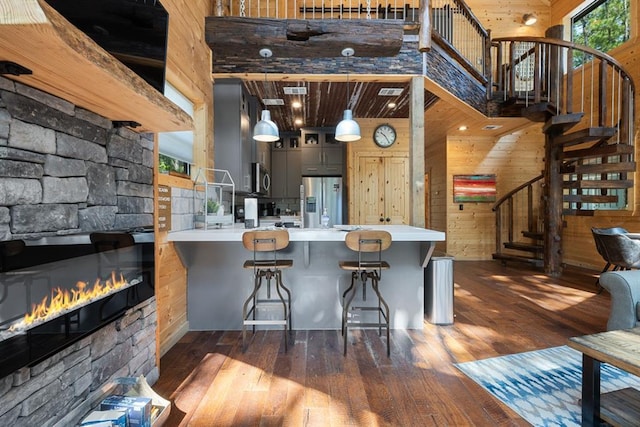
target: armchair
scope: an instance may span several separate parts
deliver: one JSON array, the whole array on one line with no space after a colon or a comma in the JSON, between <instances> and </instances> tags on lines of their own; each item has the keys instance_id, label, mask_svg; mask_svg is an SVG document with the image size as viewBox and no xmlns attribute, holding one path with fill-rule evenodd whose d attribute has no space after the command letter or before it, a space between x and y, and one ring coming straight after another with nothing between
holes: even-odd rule
<instances>
[{"instance_id":1,"label":"armchair","mask_svg":"<svg viewBox=\"0 0 640 427\"><path fill-rule=\"evenodd\" d=\"M627 230L621 227L601 228L592 227L591 229L592 233L598 253L602 256L606 263L601 273L608 271L612 264L609 256L607 252L605 244L599 236L605 235L620 234L626 234ZM614 270L618 270L618 267L614 265Z\"/></svg>"},{"instance_id":2,"label":"armchair","mask_svg":"<svg viewBox=\"0 0 640 427\"><path fill-rule=\"evenodd\" d=\"M607 261L620 269L624 270L640 268L640 240L632 239L625 234L600 234L599 239L602 244L607 255Z\"/></svg>"},{"instance_id":3,"label":"armchair","mask_svg":"<svg viewBox=\"0 0 640 427\"><path fill-rule=\"evenodd\" d=\"M611 308L607 325L607 330L627 329L640 326L640 270L629 270L625 271L611 271L600 274L600 283L602 287L608 290L611 295Z\"/></svg>"}]
</instances>

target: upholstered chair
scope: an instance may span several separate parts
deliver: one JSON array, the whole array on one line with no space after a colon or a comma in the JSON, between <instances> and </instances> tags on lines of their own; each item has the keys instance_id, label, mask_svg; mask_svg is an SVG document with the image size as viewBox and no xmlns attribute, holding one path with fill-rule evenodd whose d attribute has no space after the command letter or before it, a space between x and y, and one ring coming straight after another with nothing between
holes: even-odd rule
<instances>
[{"instance_id":1,"label":"upholstered chair","mask_svg":"<svg viewBox=\"0 0 640 427\"><path fill-rule=\"evenodd\" d=\"M625 271L610 271L601 274L600 281L601 286L606 289L611 295L611 307L607 325L607 330L627 329L640 326L640 305L640 270L629 270Z\"/></svg>"}]
</instances>

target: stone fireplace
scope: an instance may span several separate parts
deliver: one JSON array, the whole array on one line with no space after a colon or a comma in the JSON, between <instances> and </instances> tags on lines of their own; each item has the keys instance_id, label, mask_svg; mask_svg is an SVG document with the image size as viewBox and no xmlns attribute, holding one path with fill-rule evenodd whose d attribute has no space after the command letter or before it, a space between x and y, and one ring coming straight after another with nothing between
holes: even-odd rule
<instances>
[{"instance_id":1,"label":"stone fireplace","mask_svg":"<svg viewBox=\"0 0 640 427\"><path fill-rule=\"evenodd\" d=\"M116 377L145 375L151 384L157 379L156 350L156 311L153 277L153 135L138 134L126 128L117 127L109 120L48 94L0 77L0 244L5 244L0 255L0 358L4 358L0 381L0 425L23 426L71 426L94 401L102 397ZM65 311L61 315L13 335L7 333L8 328L21 318L30 305L53 293L52 288L74 286L79 281L109 281L113 270L126 277L124 288ZM133 243L126 248L98 249L91 237L99 232L132 236ZM5 248L9 242L22 242L21 256ZM14 351L11 346L25 343L30 347ZM116 266L110 265L118 252Z\"/></svg>"}]
</instances>

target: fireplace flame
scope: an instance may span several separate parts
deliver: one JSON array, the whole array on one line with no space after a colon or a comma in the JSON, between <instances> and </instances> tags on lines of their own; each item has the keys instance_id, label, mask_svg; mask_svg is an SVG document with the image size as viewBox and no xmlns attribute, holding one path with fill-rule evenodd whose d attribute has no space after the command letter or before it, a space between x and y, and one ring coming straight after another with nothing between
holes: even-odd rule
<instances>
[{"instance_id":1,"label":"fireplace flame","mask_svg":"<svg viewBox=\"0 0 640 427\"><path fill-rule=\"evenodd\" d=\"M129 285L121 273L118 279L114 270L111 274L111 278L103 281L98 278L94 283L93 287L89 288L87 283L80 281L76 283L75 289L66 289L56 288L52 290L50 301L49 296L45 296L39 304L33 304L31 313L27 313L24 317L22 321L16 323L9 328L10 333L19 329L27 328L32 324L45 321L58 316L63 313L112 293Z\"/></svg>"}]
</instances>

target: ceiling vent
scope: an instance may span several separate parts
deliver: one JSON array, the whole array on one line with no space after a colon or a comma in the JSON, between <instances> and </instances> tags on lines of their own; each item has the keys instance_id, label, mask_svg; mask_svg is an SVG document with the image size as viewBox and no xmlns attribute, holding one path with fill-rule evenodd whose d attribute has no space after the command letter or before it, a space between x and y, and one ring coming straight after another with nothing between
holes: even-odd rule
<instances>
[{"instance_id":1,"label":"ceiling vent","mask_svg":"<svg viewBox=\"0 0 640 427\"><path fill-rule=\"evenodd\" d=\"M283 99L263 99L263 102L265 106L280 106L284 105L284 103Z\"/></svg>"},{"instance_id":2,"label":"ceiling vent","mask_svg":"<svg viewBox=\"0 0 640 427\"><path fill-rule=\"evenodd\" d=\"M307 95L307 90L306 86L298 86L294 87L285 87L283 88L284 94L289 95Z\"/></svg>"},{"instance_id":3,"label":"ceiling vent","mask_svg":"<svg viewBox=\"0 0 640 427\"><path fill-rule=\"evenodd\" d=\"M401 95L404 89L402 88L381 88L378 93L378 96L397 96Z\"/></svg>"},{"instance_id":4,"label":"ceiling vent","mask_svg":"<svg viewBox=\"0 0 640 427\"><path fill-rule=\"evenodd\" d=\"M486 125L481 129L486 130L494 130L498 129L502 127L502 125Z\"/></svg>"}]
</instances>

